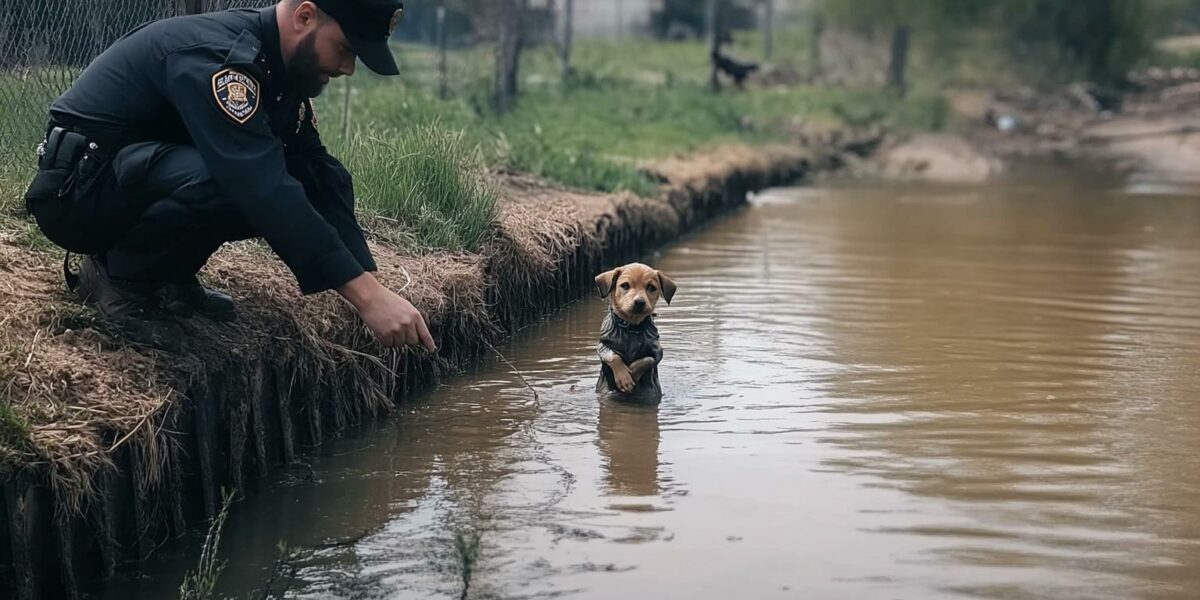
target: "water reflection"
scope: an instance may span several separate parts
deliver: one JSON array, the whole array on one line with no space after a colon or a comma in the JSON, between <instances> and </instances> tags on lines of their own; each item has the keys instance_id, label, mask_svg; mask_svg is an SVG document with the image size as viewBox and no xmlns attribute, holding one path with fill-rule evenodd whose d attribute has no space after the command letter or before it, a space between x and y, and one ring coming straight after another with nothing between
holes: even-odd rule
<instances>
[{"instance_id":1,"label":"water reflection","mask_svg":"<svg viewBox=\"0 0 1200 600\"><path fill-rule=\"evenodd\" d=\"M648 407L597 398L592 389L599 366L594 347L605 303L593 298L518 336L503 352L541 392L537 401L504 363L493 364L440 390L375 432L324 447L313 461L317 482L278 482L249 497L230 520L223 592L240 597L268 577L280 538L302 548L293 597L459 598L463 590L464 548L470 551L470 597L692 598L765 597L1200 598L1200 352L1200 204L1194 196L1133 194L1093 177L1059 174L978 188L839 186L771 192L742 212L647 259L678 281L681 291L658 319L664 347L662 404ZM152 581L111 589L109 597L161 597L171 592L194 557L165 555Z\"/></svg>"},{"instance_id":2,"label":"water reflection","mask_svg":"<svg viewBox=\"0 0 1200 600\"><path fill-rule=\"evenodd\" d=\"M660 436L658 417L658 403L639 403L603 398L599 403L598 436L599 451L605 462L607 493L620 496L653 496L660 493L658 475L658 455Z\"/></svg>"}]
</instances>

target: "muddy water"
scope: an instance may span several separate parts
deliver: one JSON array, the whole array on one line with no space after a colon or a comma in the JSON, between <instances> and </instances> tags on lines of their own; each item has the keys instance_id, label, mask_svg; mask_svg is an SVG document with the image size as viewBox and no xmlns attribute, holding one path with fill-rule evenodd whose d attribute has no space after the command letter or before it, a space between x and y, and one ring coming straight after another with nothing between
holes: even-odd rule
<instances>
[{"instance_id":1,"label":"muddy water","mask_svg":"<svg viewBox=\"0 0 1200 600\"><path fill-rule=\"evenodd\" d=\"M660 307L658 322L667 352L660 376L667 395L658 407L597 400L592 391L598 367L593 348L605 306L598 299L580 303L523 334L502 350L540 393L537 401L504 364L491 365L438 391L382 428L323 448L313 460L317 481L280 480L241 503L224 536L224 590L240 597L265 584L283 539L294 548L273 587L303 598L459 598L513 598L546 597L611 598L1198 598L1200 590L1200 198L1167 189L1128 186L1089 174L1029 176L984 188L933 188L848 184L771 191L746 210L648 259L674 277L680 286L674 305ZM167 554L140 593L153 598L173 588L194 556Z\"/></svg>"}]
</instances>

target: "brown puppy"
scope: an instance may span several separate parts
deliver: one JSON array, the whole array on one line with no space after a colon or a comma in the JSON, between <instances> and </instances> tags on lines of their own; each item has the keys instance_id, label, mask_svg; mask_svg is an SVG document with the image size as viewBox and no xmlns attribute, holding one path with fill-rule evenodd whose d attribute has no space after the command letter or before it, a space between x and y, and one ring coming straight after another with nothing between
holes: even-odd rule
<instances>
[{"instance_id":1,"label":"brown puppy","mask_svg":"<svg viewBox=\"0 0 1200 600\"><path fill-rule=\"evenodd\" d=\"M609 312L602 324L600 341L597 350L603 365L595 391L602 393L618 391L626 395L635 393L639 397L661 397L657 366L663 357L658 332L652 320L657 301L662 297L669 304L676 290L676 283L660 272L642 263L633 263L595 276L595 282L602 298L610 297Z\"/></svg>"}]
</instances>

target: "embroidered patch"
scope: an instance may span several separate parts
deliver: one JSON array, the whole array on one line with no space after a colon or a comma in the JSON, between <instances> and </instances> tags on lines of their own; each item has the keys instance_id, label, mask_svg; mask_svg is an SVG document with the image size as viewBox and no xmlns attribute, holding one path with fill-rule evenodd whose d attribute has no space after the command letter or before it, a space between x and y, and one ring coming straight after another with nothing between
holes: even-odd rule
<instances>
[{"instance_id":1,"label":"embroidered patch","mask_svg":"<svg viewBox=\"0 0 1200 600\"><path fill-rule=\"evenodd\" d=\"M318 130L318 121L317 114L315 111L315 107L312 105L311 100L306 100L308 107L308 113L309 111L311 125L312 125L314 130Z\"/></svg>"},{"instance_id":2,"label":"embroidered patch","mask_svg":"<svg viewBox=\"0 0 1200 600\"><path fill-rule=\"evenodd\" d=\"M218 106L224 112L236 122L243 124L249 120L256 112L259 104L259 84L253 77L233 69L225 69L215 74L212 79L213 94Z\"/></svg>"}]
</instances>

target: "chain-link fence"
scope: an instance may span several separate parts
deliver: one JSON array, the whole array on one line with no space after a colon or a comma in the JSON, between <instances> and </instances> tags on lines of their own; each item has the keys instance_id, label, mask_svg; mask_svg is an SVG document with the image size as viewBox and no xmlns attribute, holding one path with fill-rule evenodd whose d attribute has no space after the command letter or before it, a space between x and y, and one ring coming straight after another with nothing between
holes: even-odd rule
<instances>
[{"instance_id":1,"label":"chain-link fence","mask_svg":"<svg viewBox=\"0 0 1200 600\"><path fill-rule=\"evenodd\" d=\"M392 83L400 97L412 91L428 97L461 97L477 109L494 99L493 84L501 70L492 66L503 19L495 16L497 5L513 6L501 16L520 12L521 58L524 82L535 86L558 80L556 64L571 53L562 50L568 26L582 37L594 36L617 41L630 38L695 39L702 33L697 30L706 1L728 5L733 25L745 7L773 0L621 0L502 0L405 0L405 16L394 36L402 75ZM144 23L173 16L227 9L268 6L276 0L0 0L0 194L11 195L13 184L26 178L33 168L35 147L44 131L49 103L66 90L87 64L119 38ZM353 84L347 79L334 84L319 102L321 112L337 116L335 132L348 132L352 105L364 115L380 108L355 94L360 86L371 87L369 77ZM635 69L629 69L629 77L639 77Z\"/></svg>"},{"instance_id":2,"label":"chain-link fence","mask_svg":"<svg viewBox=\"0 0 1200 600\"><path fill-rule=\"evenodd\" d=\"M32 169L34 149L44 131L49 103L65 91L90 61L125 34L144 23L173 16L233 8L260 7L272 4L275 0L0 0L0 175L9 180L19 180ZM460 90L476 83L473 76L489 70L474 63L482 57L453 59L440 77L432 50L440 43L452 49L472 47L484 42L478 34L479 24L472 21L473 9L486 5L491 0L411 0L405 3L405 16L396 35L396 42L412 44L428 50L404 56L404 84L446 95L446 83ZM526 7L529 44L552 42L556 27L552 14L553 0L536 0ZM349 83L339 85L349 91Z\"/></svg>"},{"instance_id":3,"label":"chain-link fence","mask_svg":"<svg viewBox=\"0 0 1200 600\"><path fill-rule=\"evenodd\" d=\"M146 22L187 13L267 4L271 0L0 0L0 170L12 172L32 169L34 148L44 130L49 104L68 88L81 71L91 60L124 34Z\"/></svg>"}]
</instances>

